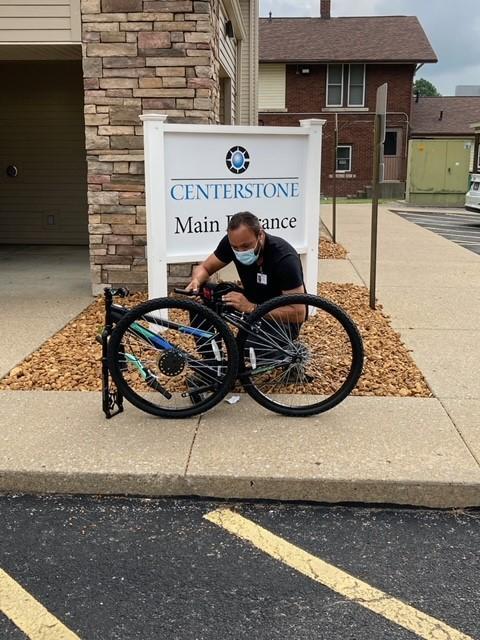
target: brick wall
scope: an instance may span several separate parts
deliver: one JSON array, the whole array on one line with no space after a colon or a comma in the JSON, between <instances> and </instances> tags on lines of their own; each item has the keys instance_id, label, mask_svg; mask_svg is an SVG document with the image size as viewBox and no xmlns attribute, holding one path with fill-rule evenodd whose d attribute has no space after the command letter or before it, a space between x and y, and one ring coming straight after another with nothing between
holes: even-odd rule
<instances>
[{"instance_id":1,"label":"brick wall","mask_svg":"<svg viewBox=\"0 0 480 640\"><path fill-rule=\"evenodd\" d=\"M339 112L339 144L352 144L352 177L345 177L345 174L338 174L337 185L337 194L341 196L355 196L359 190L363 190L372 183L373 163L373 128L376 100L376 90L383 82L388 82L389 87L387 111L399 114L388 116L387 124L388 128L398 128L402 130L404 152L407 141L407 118L410 119L412 86L414 67L410 65L377 65L367 65L366 86L366 106L370 111L353 113ZM286 126L296 126L301 119L317 117L327 120L324 130L322 158L322 177L321 184L322 194L332 196L334 160L334 127L335 117L333 113L322 111L326 105L326 65L310 65L310 75L296 74L296 65L287 65L286 78L286 103L287 113L260 113L259 118L265 125ZM403 162L400 179L404 181L406 177L406 158Z\"/></svg>"},{"instance_id":2,"label":"brick wall","mask_svg":"<svg viewBox=\"0 0 480 640\"><path fill-rule=\"evenodd\" d=\"M212 123L218 121L218 24L218 1L176 0L81 0L82 21L86 143L88 168L90 254L93 292L100 293L105 286L125 284L133 290L145 289L147 283L146 244L146 217L144 193L143 132L139 114L150 112L160 112L168 115L170 122ZM171 284L180 284L189 279L192 265L172 265L170 269Z\"/></svg>"}]
</instances>

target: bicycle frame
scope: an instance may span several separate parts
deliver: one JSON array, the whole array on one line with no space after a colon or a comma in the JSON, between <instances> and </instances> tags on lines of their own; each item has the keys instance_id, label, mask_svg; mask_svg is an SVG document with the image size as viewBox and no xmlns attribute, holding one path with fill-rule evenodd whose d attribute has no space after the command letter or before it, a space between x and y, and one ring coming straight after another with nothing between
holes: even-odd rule
<instances>
[{"instance_id":1,"label":"bicycle frame","mask_svg":"<svg viewBox=\"0 0 480 640\"><path fill-rule=\"evenodd\" d=\"M173 329L186 334L201 338L209 338L214 336L214 333L205 331L195 327L184 325L161 318L147 315L143 319L159 327L167 329ZM133 323L132 325L138 333L138 337L145 337L148 335L153 341L158 348L169 349L175 348L170 343L159 336L154 332L146 329L137 323ZM120 305L112 304L112 318L116 323L130 310Z\"/></svg>"}]
</instances>

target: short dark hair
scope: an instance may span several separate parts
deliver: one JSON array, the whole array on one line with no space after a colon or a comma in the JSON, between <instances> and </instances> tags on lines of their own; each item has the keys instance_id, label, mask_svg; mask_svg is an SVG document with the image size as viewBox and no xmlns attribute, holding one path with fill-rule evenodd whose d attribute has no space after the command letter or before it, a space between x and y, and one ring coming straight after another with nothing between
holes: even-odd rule
<instances>
[{"instance_id":1,"label":"short dark hair","mask_svg":"<svg viewBox=\"0 0 480 640\"><path fill-rule=\"evenodd\" d=\"M250 212L246 211L247 212L239 212L233 215L230 219L228 225L227 231L232 231L237 229L242 225L247 227L252 230L257 237L262 229L259 219L255 215Z\"/></svg>"}]
</instances>

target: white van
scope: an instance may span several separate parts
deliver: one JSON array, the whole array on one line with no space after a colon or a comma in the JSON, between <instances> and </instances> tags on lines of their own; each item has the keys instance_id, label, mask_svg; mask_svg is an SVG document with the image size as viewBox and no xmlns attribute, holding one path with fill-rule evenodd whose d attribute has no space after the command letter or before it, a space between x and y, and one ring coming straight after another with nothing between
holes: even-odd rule
<instances>
[{"instance_id":1,"label":"white van","mask_svg":"<svg viewBox=\"0 0 480 640\"><path fill-rule=\"evenodd\" d=\"M480 174L472 174L471 177L472 182L469 190L466 195L465 210L480 213Z\"/></svg>"}]
</instances>

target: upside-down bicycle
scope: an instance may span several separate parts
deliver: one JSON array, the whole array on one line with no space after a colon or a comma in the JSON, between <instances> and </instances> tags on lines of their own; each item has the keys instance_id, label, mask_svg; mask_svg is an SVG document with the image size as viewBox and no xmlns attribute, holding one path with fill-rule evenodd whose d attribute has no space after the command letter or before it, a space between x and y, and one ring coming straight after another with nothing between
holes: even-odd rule
<instances>
[{"instance_id":1,"label":"upside-down bicycle","mask_svg":"<svg viewBox=\"0 0 480 640\"><path fill-rule=\"evenodd\" d=\"M346 398L354 388L362 372L364 356L362 340L357 327L344 310L322 297L306 294L283 295L260 304L252 314L241 313L223 302L222 298L228 291L241 290L234 283L221 283L214 285L208 283L198 292L175 289L177 296L153 299L130 309L112 301L114 296L127 297L127 289L105 289L105 326L101 339L103 347L103 410L110 417L123 410L123 397L141 410L165 418L185 418L203 413L222 401L231 390L241 387L257 402L272 411L289 416L309 416L329 410ZM184 298L195 295L201 302ZM116 388L111 387L112 378Z\"/></svg>"}]
</instances>

